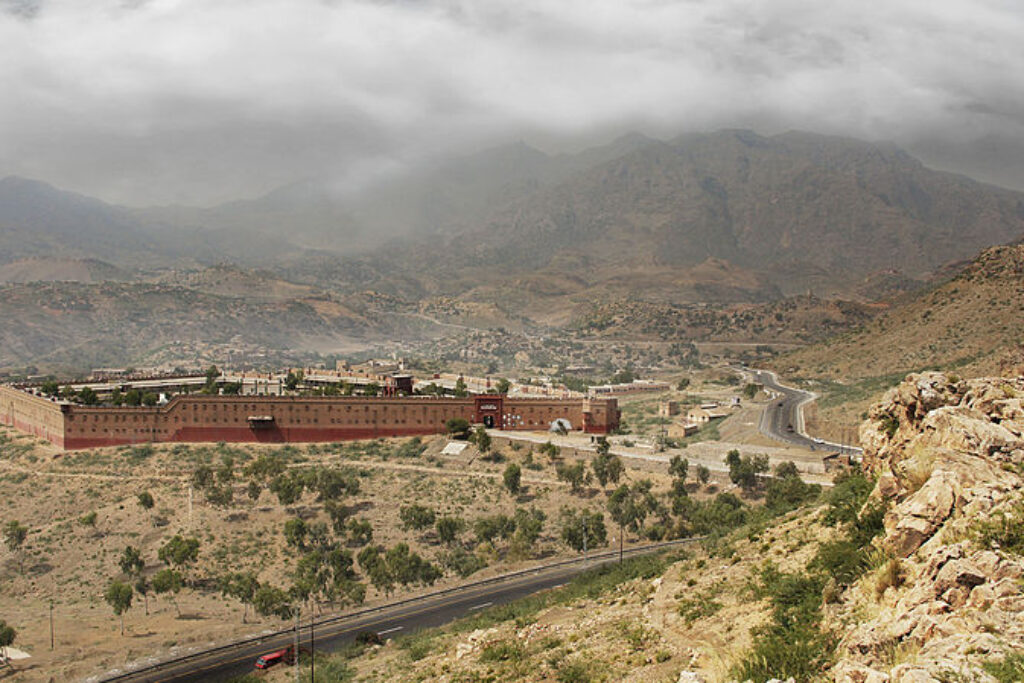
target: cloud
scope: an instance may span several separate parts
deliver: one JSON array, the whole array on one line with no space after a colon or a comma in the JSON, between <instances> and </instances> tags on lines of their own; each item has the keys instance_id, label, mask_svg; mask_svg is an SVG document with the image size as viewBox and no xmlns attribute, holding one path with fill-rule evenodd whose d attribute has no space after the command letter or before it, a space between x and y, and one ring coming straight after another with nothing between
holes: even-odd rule
<instances>
[{"instance_id":1,"label":"cloud","mask_svg":"<svg viewBox=\"0 0 1024 683\"><path fill-rule=\"evenodd\" d=\"M1024 128L1024 87L1016 76L1024 65L1024 10L1010 2L949 0L927 7L911 0L865 3L807 0L620 1L362 0L0 0L0 172L25 174L122 202L214 202L254 194L301 177L329 174L349 183L374 170L401 166L440 152L465 150L514 138L579 139L636 128L660 135L741 126L768 131L797 128L914 143L944 139L961 146L991 135L1020 140Z\"/></svg>"}]
</instances>

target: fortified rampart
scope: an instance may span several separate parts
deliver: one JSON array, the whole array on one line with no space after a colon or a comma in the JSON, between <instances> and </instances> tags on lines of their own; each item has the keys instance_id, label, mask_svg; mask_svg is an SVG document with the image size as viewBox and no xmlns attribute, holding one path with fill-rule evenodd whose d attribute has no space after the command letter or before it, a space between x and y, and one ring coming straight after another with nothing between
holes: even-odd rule
<instances>
[{"instance_id":1,"label":"fortified rampart","mask_svg":"<svg viewBox=\"0 0 1024 683\"><path fill-rule=\"evenodd\" d=\"M602 435L618 427L619 415L616 399L540 399L487 395L462 398L394 397L217 396L177 395L164 405L149 407L86 406L47 399L15 388L0 386L0 422L45 439L67 450L151 442L318 442L443 433L448 419L461 418L490 427L509 430L547 430L555 420L567 420L573 429Z\"/></svg>"}]
</instances>

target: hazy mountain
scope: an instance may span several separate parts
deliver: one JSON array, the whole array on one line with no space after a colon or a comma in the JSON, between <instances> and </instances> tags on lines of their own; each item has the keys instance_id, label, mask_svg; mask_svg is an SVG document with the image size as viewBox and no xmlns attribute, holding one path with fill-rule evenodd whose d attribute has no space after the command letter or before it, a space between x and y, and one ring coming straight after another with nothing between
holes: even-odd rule
<instances>
[{"instance_id":1,"label":"hazy mountain","mask_svg":"<svg viewBox=\"0 0 1024 683\"><path fill-rule=\"evenodd\" d=\"M95 259L121 267L157 268L172 265L213 263L229 259L250 262L274 258L298 250L294 245L272 234L255 241L249 234L229 229L210 231L202 226L144 220L137 210L111 205L90 197L58 189L39 181L10 176L0 180L0 264L27 259ZM18 279L51 279L40 275L26 274ZM55 273L53 279L62 279L59 273ZM42 271L48 269L40 263Z\"/></svg>"},{"instance_id":2,"label":"hazy mountain","mask_svg":"<svg viewBox=\"0 0 1024 683\"><path fill-rule=\"evenodd\" d=\"M136 279L136 275L105 262L94 259L28 258L0 265L0 282L19 283L42 281L96 282L109 281L128 281Z\"/></svg>"},{"instance_id":3,"label":"hazy mountain","mask_svg":"<svg viewBox=\"0 0 1024 683\"><path fill-rule=\"evenodd\" d=\"M486 227L445 246L446 254L457 248L465 260L493 267L543 268L568 253L591 273L691 267L713 257L766 274L782 289L796 292L808 286L845 287L876 271L896 269L912 277L923 276L946 262L1024 235L1024 195L931 170L896 147L801 133L764 137L746 131L729 131L706 135L689 135L668 143L650 144L589 169L493 212Z\"/></svg>"}]
</instances>

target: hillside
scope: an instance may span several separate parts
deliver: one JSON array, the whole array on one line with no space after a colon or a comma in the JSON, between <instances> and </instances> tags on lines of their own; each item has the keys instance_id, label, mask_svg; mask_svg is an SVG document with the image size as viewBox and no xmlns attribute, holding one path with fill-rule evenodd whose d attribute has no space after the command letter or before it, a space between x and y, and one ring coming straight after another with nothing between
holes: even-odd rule
<instances>
[{"instance_id":1,"label":"hillside","mask_svg":"<svg viewBox=\"0 0 1024 683\"><path fill-rule=\"evenodd\" d=\"M684 683L766 683L770 681L857 683L1013 683L1024 680L1024 549L1019 528L1024 447L1024 380L995 378L963 380L935 373L910 377L876 406L862 426L866 473L843 473L830 490L804 508L765 519L722 493L712 507L735 514L732 523L717 518L710 539L681 551L593 570L561 588L505 606L475 612L444 628L393 636L382 646L355 645L335 655L319 654L316 671L362 681L660 681ZM690 501L673 505L684 526L708 519L711 510ZM290 680L283 666L270 675L274 683Z\"/></svg>"},{"instance_id":2,"label":"hillside","mask_svg":"<svg viewBox=\"0 0 1024 683\"><path fill-rule=\"evenodd\" d=\"M773 365L785 375L813 380L811 386L825 393L819 407L820 420L849 424L887 388L900 380L906 373L927 368L955 368L961 375L1010 374L1024 372L1024 243L988 248L950 280L901 299L858 330L782 356Z\"/></svg>"}]
</instances>

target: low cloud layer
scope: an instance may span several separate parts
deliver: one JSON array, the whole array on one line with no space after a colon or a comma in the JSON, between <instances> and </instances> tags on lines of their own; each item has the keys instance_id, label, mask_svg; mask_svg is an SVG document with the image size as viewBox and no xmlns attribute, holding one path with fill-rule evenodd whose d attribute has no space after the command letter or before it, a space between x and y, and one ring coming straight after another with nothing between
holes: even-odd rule
<instances>
[{"instance_id":1,"label":"low cloud layer","mask_svg":"<svg viewBox=\"0 0 1024 683\"><path fill-rule=\"evenodd\" d=\"M519 138L544 142L594 140L633 129L659 135L747 126L767 133L794 128L896 141L944 163L970 158L970 151L998 139L1000 150L1024 140L1024 10L1011 1L947 0L926 5L914 0L869 3L793 0L753 3L736 0L543 1L439 0L0 0L0 175L14 172L124 203L211 203L255 194L302 177L329 175L348 185L449 150L455 153ZM1024 187L1024 161L1005 153L988 178Z\"/></svg>"}]
</instances>

